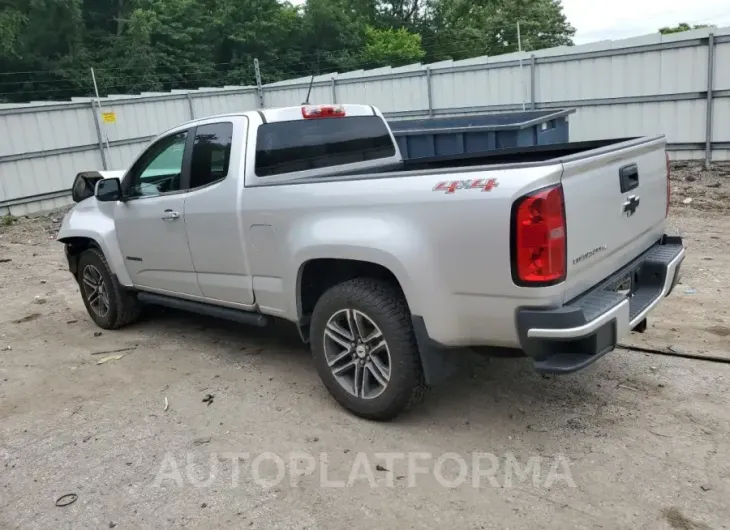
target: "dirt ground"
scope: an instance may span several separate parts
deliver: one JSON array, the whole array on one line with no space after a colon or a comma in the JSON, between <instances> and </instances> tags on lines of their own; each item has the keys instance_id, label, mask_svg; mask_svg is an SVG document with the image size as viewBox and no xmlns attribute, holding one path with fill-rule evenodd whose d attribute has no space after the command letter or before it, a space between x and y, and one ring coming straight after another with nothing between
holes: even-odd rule
<instances>
[{"instance_id":1,"label":"dirt ground","mask_svg":"<svg viewBox=\"0 0 730 530\"><path fill-rule=\"evenodd\" d=\"M0 528L436 528L660 528L686 530L730 528L730 364L665 356L620 349L578 374L549 378L533 373L529 360L468 358L455 378L432 390L422 407L390 424L369 423L347 414L328 396L293 329L281 323L263 331L171 311L156 311L126 330L102 333L89 320L54 236L59 216L55 214L0 227ZM647 334L631 336L630 344L646 348L730 358L730 303L730 171L710 173L688 166L675 168L671 227L684 237L688 248L682 283L652 316ZM496 473L478 482L474 454L487 453ZM415 477L409 458L419 452L427 455L417 465L428 469ZM57 508L56 499L73 492L76 502ZM459 482L461 461L466 465L467 480ZM388 462L380 453L402 455Z\"/></svg>"}]
</instances>

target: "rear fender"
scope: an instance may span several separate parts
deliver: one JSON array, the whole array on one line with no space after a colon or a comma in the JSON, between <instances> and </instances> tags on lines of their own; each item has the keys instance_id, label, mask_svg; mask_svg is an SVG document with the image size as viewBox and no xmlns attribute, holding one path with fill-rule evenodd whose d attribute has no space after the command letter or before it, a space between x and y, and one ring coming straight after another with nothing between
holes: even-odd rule
<instances>
[{"instance_id":1,"label":"rear fender","mask_svg":"<svg viewBox=\"0 0 730 530\"><path fill-rule=\"evenodd\" d=\"M287 285L284 292L291 293L289 310L293 320L298 320L297 277L304 263L316 259L340 259L360 261L379 265L390 271L398 281L413 314L422 314L422 298L431 294L420 292L413 287L419 285L439 286L431 276L434 271L431 265L437 262L435 256L431 256L432 249L424 239L423 231L409 219L399 215L378 215L338 211L304 217L288 234L283 248L290 249L290 254L285 261L294 265L285 275ZM418 281L414 281L414 273L419 275Z\"/></svg>"},{"instance_id":2,"label":"rear fender","mask_svg":"<svg viewBox=\"0 0 730 530\"><path fill-rule=\"evenodd\" d=\"M299 277L305 263L310 260L324 258L349 260L370 263L381 266L391 272L398 282L405 296L410 309L414 332L416 338L425 379L428 385L435 385L446 379L455 372L457 367L455 351L444 347L431 340L426 329L424 319L421 312L419 293L414 290L411 277L407 272L407 267L395 254L386 249L354 245L333 244L309 247L297 254L296 261L298 265L297 284L296 288L289 291L296 293L296 299L291 303L296 309L299 323L302 316L299 292ZM412 263L410 267L417 267L417 263ZM421 270L426 269L421 262Z\"/></svg>"},{"instance_id":3,"label":"rear fender","mask_svg":"<svg viewBox=\"0 0 730 530\"><path fill-rule=\"evenodd\" d=\"M332 244L321 244L303 249L295 255L296 273L292 278L296 282L304 266L308 261L318 259L337 259L359 261L382 266L393 274L400 285L410 306L413 300L410 295L411 291L410 279L404 266L398 258L392 254L381 249L365 247L354 245ZM289 292L294 293L295 298L291 302L290 307L296 308L297 312L296 316L297 320L302 316L299 306L298 287L296 283Z\"/></svg>"}]
</instances>

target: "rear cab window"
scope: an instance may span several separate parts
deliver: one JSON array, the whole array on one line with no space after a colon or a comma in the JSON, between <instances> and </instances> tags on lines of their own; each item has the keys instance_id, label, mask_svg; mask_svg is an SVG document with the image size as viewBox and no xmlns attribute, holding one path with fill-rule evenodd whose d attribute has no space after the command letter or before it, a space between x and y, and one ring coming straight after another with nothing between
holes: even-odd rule
<instances>
[{"instance_id":1,"label":"rear cab window","mask_svg":"<svg viewBox=\"0 0 730 530\"><path fill-rule=\"evenodd\" d=\"M304 119L266 123L259 126L256 143L255 172L258 177L265 177L294 172L324 168L393 157L396 153L395 146L384 120L378 116L351 116L338 118Z\"/></svg>"},{"instance_id":2,"label":"rear cab window","mask_svg":"<svg viewBox=\"0 0 730 530\"><path fill-rule=\"evenodd\" d=\"M195 189L206 186L225 179L228 173L229 169L233 130L233 124L229 122L221 122L197 126L196 134L192 152L190 175L190 189Z\"/></svg>"}]
</instances>

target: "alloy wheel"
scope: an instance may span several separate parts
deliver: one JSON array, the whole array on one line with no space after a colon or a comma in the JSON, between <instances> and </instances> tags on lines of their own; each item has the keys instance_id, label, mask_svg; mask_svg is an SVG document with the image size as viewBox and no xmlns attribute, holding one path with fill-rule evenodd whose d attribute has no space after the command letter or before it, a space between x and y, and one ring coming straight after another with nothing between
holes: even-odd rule
<instances>
[{"instance_id":1,"label":"alloy wheel","mask_svg":"<svg viewBox=\"0 0 730 530\"><path fill-rule=\"evenodd\" d=\"M383 393L387 387L391 376L391 358L389 348L381 330L370 317L363 312L353 309L344 309L335 313L327 322L324 333L324 351L327 364L340 385L353 396L363 399L374 399Z\"/></svg>"},{"instance_id":2,"label":"alloy wheel","mask_svg":"<svg viewBox=\"0 0 730 530\"><path fill-rule=\"evenodd\" d=\"M84 267L82 275L84 293L91 308L95 314L102 318L106 317L109 311L110 305L108 291L101 272L93 265L88 264Z\"/></svg>"}]
</instances>

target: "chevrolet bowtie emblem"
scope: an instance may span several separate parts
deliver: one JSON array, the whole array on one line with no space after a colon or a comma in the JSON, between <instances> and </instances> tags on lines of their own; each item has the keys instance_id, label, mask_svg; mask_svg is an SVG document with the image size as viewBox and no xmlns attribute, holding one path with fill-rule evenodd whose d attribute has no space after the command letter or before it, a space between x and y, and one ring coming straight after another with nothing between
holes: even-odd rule
<instances>
[{"instance_id":1,"label":"chevrolet bowtie emblem","mask_svg":"<svg viewBox=\"0 0 730 530\"><path fill-rule=\"evenodd\" d=\"M640 201L639 197L631 195L623 204L623 211L627 217L633 216L636 211L639 207Z\"/></svg>"}]
</instances>

